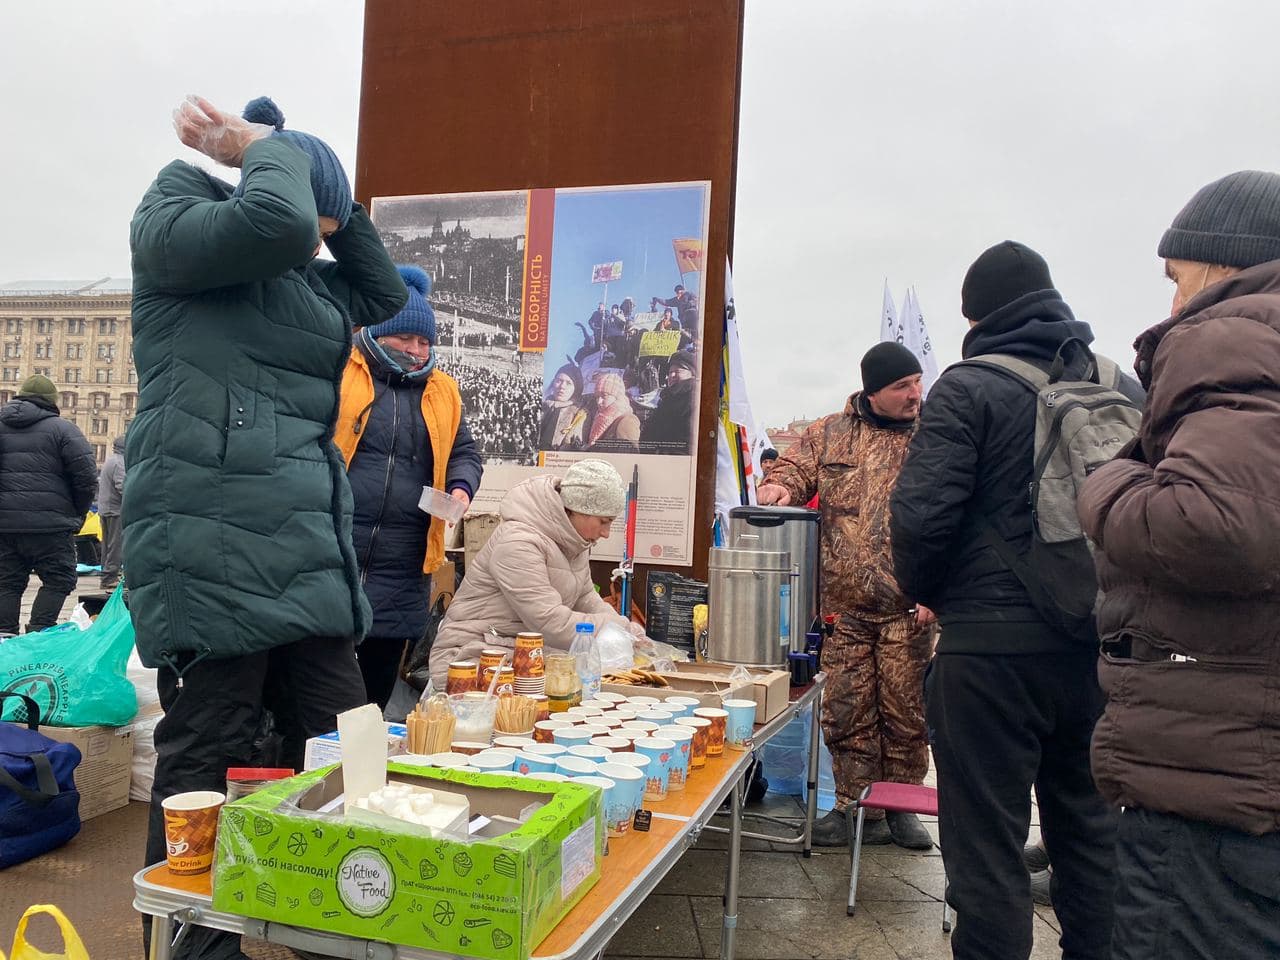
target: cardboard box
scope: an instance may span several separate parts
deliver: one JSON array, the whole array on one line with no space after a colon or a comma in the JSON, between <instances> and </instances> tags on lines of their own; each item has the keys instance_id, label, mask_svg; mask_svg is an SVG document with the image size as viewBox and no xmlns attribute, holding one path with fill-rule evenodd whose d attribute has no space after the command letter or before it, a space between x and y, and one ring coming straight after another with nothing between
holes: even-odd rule
<instances>
[{"instance_id":1,"label":"cardboard box","mask_svg":"<svg viewBox=\"0 0 1280 960\"><path fill-rule=\"evenodd\" d=\"M724 699L753 698L753 683L734 684L729 682L727 674L712 676L697 676L680 672L668 672L659 674L669 683L667 687L632 684L601 683L601 690L626 696L641 695L655 696L659 698L670 695L684 695L700 699L702 707L719 707ZM695 664L680 664L681 669Z\"/></svg>"},{"instance_id":2,"label":"cardboard box","mask_svg":"<svg viewBox=\"0 0 1280 960\"><path fill-rule=\"evenodd\" d=\"M746 667L752 678L752 690L743 694L744 698L754 699L757 703L756 724L764 723L780 714L789 703L790 685L790 674L786 671L766 668ZM734 665L710 662L702 663L681 663L674 664L677 675L684 677L697 677L728 682L729 675L738 668ZM662 676L669 679L675 675L669 673Z\"/></svg>"},{"instance_id":3,"label":"cardboard box","mask_svg":"<svg viewBox=\"0 0 1280 960\"><path fill-rule=\"evenodd\" d=\"M526 822L498 836L473 834L469 843L433 838L411 824L383 826L316 812L342 792L340 768L312 771L270 786L222 808L213 878L213 905L216 910L401 945L490 960L523 960L599 879L605 831L600 790L583 784L539 782L515 776L392 764L388 780L436 786L468 797L473 815L514 819L533 802L543 804Z\"/></svg>"},{"instance_id":4,"label":"cardboard box","mask_svg":"<svg viewBox=\"0 0 1280 960\"><path fill-rule=\"evenodd\" d=\"M81 820L85 821L120 808L128 804L133 758L133 731L125 727L92 726L88 727L54 727L40 726L39 732L57 741L75 744L82 754L82 760L74 774L74 781L81 795L79 813Z\"/></svg>"},{"instance_id":5,"label":"cardboard box","mask_svg":"<svg viewBox=\"0 0 1280 960\"><path fill-rule=\"evenodd\" d=\"M303 771L314 770L341 762L341 746L338 732L334 731L308 740L305 746ZM386 723L387 735L388 757L403 752L402 742L407 735L407 728L402 724Z\"/></svg>"}]
</instances>

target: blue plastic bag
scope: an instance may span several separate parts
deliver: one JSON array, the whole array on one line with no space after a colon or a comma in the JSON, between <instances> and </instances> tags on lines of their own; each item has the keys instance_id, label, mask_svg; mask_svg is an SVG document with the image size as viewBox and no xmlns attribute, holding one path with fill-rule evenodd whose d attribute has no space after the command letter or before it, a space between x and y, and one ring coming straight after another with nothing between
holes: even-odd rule
<instances>
[{"instance_id":1,"label":"blue plastic bag","mask_svg":"<svg viewBox=\"0 0 1280 960\"><path fill-rule=\"evenodd\" d=\"M126 677L127 662L136 640L129 613L124 604L122 587L118 587L90 628L81 631L73 624L64 624L42 631L13 637L0 644L0 689L24 694L37 702L43 723L55 726L121 726L131 722L138 710L135 687ZM26 710L17 700L4 704L0 719L24 723Z\"/></svg>"}]
</instances>

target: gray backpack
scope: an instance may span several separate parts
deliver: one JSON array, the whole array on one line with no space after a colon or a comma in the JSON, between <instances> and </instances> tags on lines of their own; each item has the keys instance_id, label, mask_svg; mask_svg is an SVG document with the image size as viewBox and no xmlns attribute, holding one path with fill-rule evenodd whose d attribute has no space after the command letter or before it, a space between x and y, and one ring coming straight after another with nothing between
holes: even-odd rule
<instances>
[{"instance_id":1,"label":"gray backpack","mask_svg":"<svg viewBox=\"0 0 1280 960\"><path fill-rule=\"evenodd\" d=\"M1088 474L1111 459L1139 432L1141 408L1119 390L1122 376L1115 362L1091 353L1082 341L1071 339L1060 347L1048 372L1021 358L998 354L982 355L963 362L994 369L1024 385L1035 396L1036 414L1032 477L1028 492L1034 529L1029 550L1022 556L989 524L984 527L983 537L1022 582L1038 612L1054 627L1085 644L1097 643L1093 612L1098 587L1091 550L1079 524L1075 502ZM1077 344L1092 358L1086 380L1063 379L1065 363L1063 353L1068 344Z\"/></svg>"}]
</instances>

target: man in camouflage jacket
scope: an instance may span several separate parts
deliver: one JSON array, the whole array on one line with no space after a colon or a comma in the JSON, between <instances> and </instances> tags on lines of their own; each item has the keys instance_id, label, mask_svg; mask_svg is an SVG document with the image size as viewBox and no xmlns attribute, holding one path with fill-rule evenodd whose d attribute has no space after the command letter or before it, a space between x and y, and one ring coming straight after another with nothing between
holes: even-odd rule
<instances>
[{"instance_id":1,"label":"man in camouflage jacket","mask_svg":"<svg viewBox=\"0 0 1280 960\"><path fill-rule=\"evenodd\" d=\"M822 512L822 612L836 615L836 630L823 651L823 666L829 677L823 701L823 735L832 754L837 796L836 808L814 826L813 843L836 847L848 841L847 807L875 780L921 784L929 764L922 700L923 673L929 656L931 613L904 596L894 576L889 536L889 502L917 422L922 400L921 366L913 354L896 342L874 346L861 360L863 390L851 396L843 412L818 419L776 464L757 493L762 504L805 504L818 493ZM914 815L868 810L863 843L895 843L913 849L931 849L932 839Z\"/></svg>"}]
</instances>

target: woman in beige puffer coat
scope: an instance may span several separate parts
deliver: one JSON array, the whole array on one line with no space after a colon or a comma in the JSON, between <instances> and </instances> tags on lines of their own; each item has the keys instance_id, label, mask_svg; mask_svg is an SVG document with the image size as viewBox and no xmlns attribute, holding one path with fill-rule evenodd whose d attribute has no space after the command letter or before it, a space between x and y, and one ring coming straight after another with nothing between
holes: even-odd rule
<instances>
[{"instance_id":1,"label":"woman in beige puffer coat","mask_svg":"<svg viewBox=\"0 0 1280 960\"><path fill-rule=\"evenodd\" d=\"M640 634L643 628L623 618L597 595L589 571L590 547L608 535L612 523L625 506L625 489L621 478L611 465L598 459L575 462L563 479L550 476L532 477L513 488L500 506L501 523L472 562L440 626L430 657L430 672L436 690L444 690L449 663L460 660L478 660L482 648L513 650L515 634L526 631L542 633L546 647L568 651L578 623L591 623L597 632L610 622Z\"/></svg>"}]
</instances>

